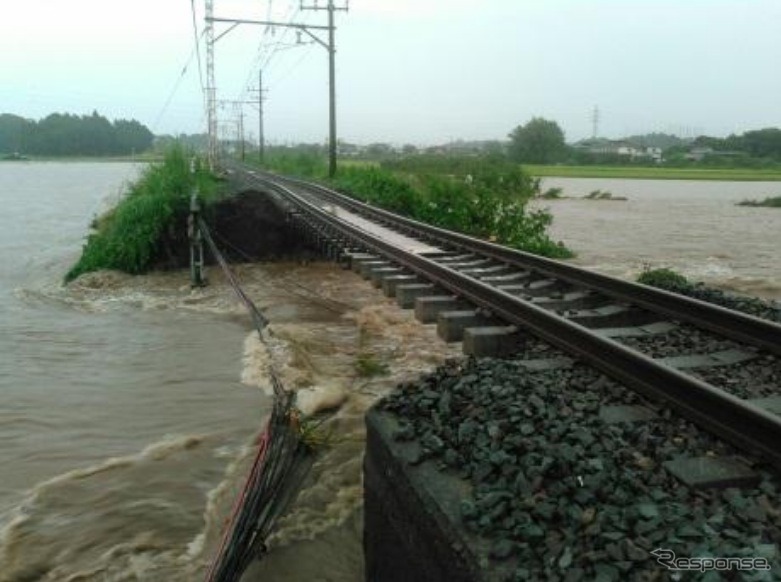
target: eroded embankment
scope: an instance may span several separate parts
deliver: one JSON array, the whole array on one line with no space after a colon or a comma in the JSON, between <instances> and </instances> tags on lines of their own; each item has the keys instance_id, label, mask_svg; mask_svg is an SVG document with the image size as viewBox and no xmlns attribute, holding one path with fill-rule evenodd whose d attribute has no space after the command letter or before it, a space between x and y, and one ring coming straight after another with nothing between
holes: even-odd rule
<instances>
[{"instance_id":1,"label":"eroded embankment","mask_svg":"<svg viewBox=\"0 0 781 582\"><path fill-rule=\"evenodd\" d=\"M205 206L203 215L217 244L230 263L263 262L314 258L315 252L291 229L286 212L267 194L255 191L241 191L224 197ZM187 268L190 263L190 240L188 228L189 211L182 210L172 218L170 223L159 237L154 254L150 262L150 270L165 270ZM210 253L206 252L205 259L207 266L216 263Z\"/></svg>"}]
</instances>

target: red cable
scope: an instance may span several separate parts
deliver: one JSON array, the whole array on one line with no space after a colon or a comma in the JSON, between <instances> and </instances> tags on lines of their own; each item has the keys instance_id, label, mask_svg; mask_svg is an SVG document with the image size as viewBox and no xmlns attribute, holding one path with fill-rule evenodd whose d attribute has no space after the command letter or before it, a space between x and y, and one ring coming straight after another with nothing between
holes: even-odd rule
<instances>
[{"instance_id":1,"label":"red cable","mask_svg":"<svg viewBox=\"0 0 781 582\"><path fill-rule=\"evenodd\" d=\"M267 423L265 429L261 432L258 451L247 479L240 495L234 502L229 523L224 531L218 553L212 563L206 578L207 582L213 582L213 577L216 568L223 555L229 535L233 530L237 516L250 488L251 483L254 483L259 475L261 467L265 458L270 440L270 423Z\"/></svg>"}]
</instances>

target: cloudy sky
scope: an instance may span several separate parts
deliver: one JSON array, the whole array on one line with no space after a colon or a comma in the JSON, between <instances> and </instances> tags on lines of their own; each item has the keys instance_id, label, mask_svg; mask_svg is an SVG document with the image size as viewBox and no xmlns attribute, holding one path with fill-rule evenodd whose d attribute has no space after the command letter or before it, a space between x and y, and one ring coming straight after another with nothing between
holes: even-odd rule
<instances>
[{"instance_id":1,"label":"cloudy sky","mask_svg":"<svg viewBox=\"0 0 781 582\"><path fill-rule=\"evenodd\" d=\"M456 139L502 139L514 127L538 115L558 121L570 142L590 135L593 107L600 108L599 135L610 137L655 131L718 135L781 124L781 0L351 0L349 12L337 14L337 76L340 137L349 141L430 144ZM53 111L89 113L94 109L111 118L136 118L158 133L200 132L206 128L194 37L203 31L204 0L0 0L0 111L38 119ZM262 64L266 89L266 135L271 142L324 141L327 135L327 52L317 44L295 45L295 33L242 25L219 40L216 46L217 95L224 100L252 100L258 69ZM326 12L298 11L298 0L214 0L216 16L325 24ZM236 107L227 104L219 110L224 130L235 127ZM257 137L257 109L245 104L246 130ZM197 34L190 6L195 5Z\"/></svg>"}]
</instances>

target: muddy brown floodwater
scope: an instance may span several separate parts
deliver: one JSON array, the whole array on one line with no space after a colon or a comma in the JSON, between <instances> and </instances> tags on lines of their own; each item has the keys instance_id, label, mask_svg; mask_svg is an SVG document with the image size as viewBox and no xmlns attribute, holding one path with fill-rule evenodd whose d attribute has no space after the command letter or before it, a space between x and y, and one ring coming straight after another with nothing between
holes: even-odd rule
<instances>
[{"instance_id":1,"label":"muddy brown floodwater","mask_svg":"<svg viewBox=\"0 0 781 582\"><path fill-rule=\"evenodd\" d=\"M573 262L611 275L633 280L646 267L670 267L696 281L701 281L724 289L781 301L781 209L736 206L742 200L781 196L781 182L740 182L547 178L542 182L543 189L559 187L565 199L540 201L534 204L549 208L555 218L551 231L555 239L563 241L579 255ZM627 197L626 201L584 200L583 196L595 190L609 191L616 197Z\"/></svg>"},{"instance_id":2,"label":"muddy brown floodwater","mask_svg":"<svg viewBox=\"0 0 781 582\"><path fill-rule=\"evenodd\" d=\"M355 274L328 263L237 266L242 286L271 321L271 348L261 343L221 275L213 270L208 288L190 291L185 271L135 277L109 272L86 275L66 288L54 288L34 298L83 313L127 318L117 334L134 336L137 345L155 329L174 327L199 335L195 353L180 334L166 333L169 344L149 343L171 368L155 372L160 381L134 382L132 373L142 374L148 359L154 371L156 357L142 348L125 386L84 384L86 391L101 390L100 401L130 399L123 407L99 406L101 418L81 418L82 407L61 406L58 416L72 416L71 423L92 427L74 441L57 446L58 455L77 458L84 448L105 446L102 441L126 422L126 433L137 423L139 434L156 433L147 425L151 415L178 428L177 434L164 434L137 453L100 458L40 482L20 497L4 529L0 561L4 566L0 580L21 581L34 574L42 580L190 580L203 578L254 453L254 442L270 406L269 366L279 370L286 388L297 391L299 405L306 414L325 413L332 444L322 449L300 496L269 542L270 553L249 571L244 580L362 580L362 464L365 410L400 381L406 381L460 351L437 340L433 326L425 327ZM217 354L233 351L242 356L233 380L208 366ZM365 375L358 362L373 362L378 373ZM68 398L91 399L72 390ZM24 473L24 460L11 467Z\"/></svg>"},{"instance_id":3,"label":"muddy brown floodwater","mask_svg":"<svg viewBox=\"0 0 781 582\"><path fill-rule=\"evenodd\" d=\"M269 544L271 552L244 579L362 581L361 472L364 410L389 389L459 351L436 340L433 328L422 326L354 274L327 263L254 265L236 269L247 291L270 318L274 338L270 353L259 343L240 304L215 270L209 287L191 292L185 270L137 277L107 272L88 275L64 288L60 280L77 255L92 215L107 208L138 168L125 164L0 164L0 186L6 211L0 215L0 310L4 327L0 339L0 581L202 581L233 499L246 474L246 465L270 405L266 383L268 365L278 366L286 386L299 392L302 407L309 411L330 409L327 427L333 431L333 446L323 450L296 504ZM373 377L360 374L359 361L388 371Z\"/></svg>"},{"instance_id":4,"label":"muddy brown floodwater","mask_svg":"<svg viewBox=\"0 0 781 582\"><path fill-rule=\"evenodd\" d=\"M268 366L281 372L286 387L296 390L300 407L304 413L329 412L324 428L333 442L321 451L309 477L291 512L283 519L269 543L270 552L249 570L244 580L282 581L303 580L363 581L362 526L362 466L365 436L364 415L369 406L399 383L411 380L450 357L460 355L460 345L447 345L437 339L434 327L419 324L410 310L401 310L366 281L332 264L312 264L305 266L282 265L244 266L239 271L244 287L272 321L273 342L270 351L251 333L245 342L243 383L260 386L268 394ZM228 511L226 501L234 495L223 496L221 515ZM213 547L217 540L207 536L207 546ZM244 468L250 462L249 456L242 458Z\"/></svg>"}]
</instances>

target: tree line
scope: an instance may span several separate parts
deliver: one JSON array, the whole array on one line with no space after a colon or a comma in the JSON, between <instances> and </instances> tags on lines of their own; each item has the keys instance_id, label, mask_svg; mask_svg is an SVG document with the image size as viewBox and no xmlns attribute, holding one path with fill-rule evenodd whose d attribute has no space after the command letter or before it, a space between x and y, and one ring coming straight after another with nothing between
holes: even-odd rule
<instances>
[{"instance_id":1,"label":"tree line","mask_svg":"<svg viewBox=\"0 0 781 582\"><path fill-rule=\"evenodd\" d=\"M674 164L692 162L708 165L730 165L750 167L781 164L781 128L766 128L758 130L747 131L740 135L733 134L725 138L702 136L688 140L662 134L652 134L648 136L634 136L620 141L640 149L654 145L663 150L665 160ZM517 126L509 135L508 157L517 162L539 164L566 163L655 163L651 160L636 160L632 157L590 152L585 148L574 147L566 143L564 133L557 122L539 117L535 117L525 124ZM696 159L690 156L693 151L697 153Z\"/></svg>"},{"instance_id":2,"label":"tree line","mask_svg":"<svg viewBox=\"0 0 781 582\"><path fill-rule=\"evenodd\" d=\"M112 122L95 111L90 115L80 115L54 113L38 121L27 119L11 114L0 114L0 153L41 156L96 156L125 155L144 152L152 146L154 135L147 127L135 120L118 119Z\"/></svg>"}]
</instances>

